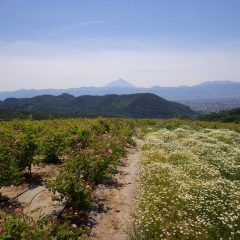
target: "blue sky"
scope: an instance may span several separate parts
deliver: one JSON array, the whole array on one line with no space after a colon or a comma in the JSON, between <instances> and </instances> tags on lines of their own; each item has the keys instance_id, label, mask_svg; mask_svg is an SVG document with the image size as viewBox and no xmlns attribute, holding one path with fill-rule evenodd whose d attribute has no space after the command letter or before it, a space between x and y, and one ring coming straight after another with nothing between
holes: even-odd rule
<instances>
[{"instance_id":1,"label":"blue sky","mask_svg":"<svg viewBox=\"0 0 240 240\"><path fill-rule=\"evenodd\" d=\"M239 14L240 4L239 0L122 0L40 0L0 0L0 90L12 90L22 88L59 88L95 85L100 86L118 78L123 78L138 86L148 86L157 85L166 86L193 85L203 81L212 80L240 80L240 18Z\"/></svg>"}]
</instances>

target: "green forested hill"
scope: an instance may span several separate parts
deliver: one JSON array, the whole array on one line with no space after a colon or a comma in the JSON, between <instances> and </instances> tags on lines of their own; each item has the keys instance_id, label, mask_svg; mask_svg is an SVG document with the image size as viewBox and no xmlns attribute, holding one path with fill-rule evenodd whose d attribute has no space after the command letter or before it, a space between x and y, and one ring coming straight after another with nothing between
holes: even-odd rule
<instances>
[{"instance_id":1,"label":"green forested hill","mask_svg":"<svg viewBox=\"0 0 240 240\"><path fill-rule=\"evenodd\" d=\"M236 108L234 109L223 111L218 112L214 113L211 113L199 116L199 119L202 120L213 121L230 122L240 122L240 108Z\"/></svg>"},{"instance_id":2,"label":"green forested hill","mask_svg":"<svg viewBox=\"0 0 240 240\"><path fill-rule=\"evenodd\" d=\"M15 99L17 98L10 98L0 103L0 109L4 109L10 111L19 111L36 112L47 113L64 114L74 116L96 116L100 115L107 116L120 116L140 118L168 118L180 116L189 116L195 114L189 107L175 102L171 102L153 94L145 93L140 94L120 95L90 96L89 95L77 97L67 94L63 94L58 96L44 95L31 98Z\"/></svg>"}]
</instances>

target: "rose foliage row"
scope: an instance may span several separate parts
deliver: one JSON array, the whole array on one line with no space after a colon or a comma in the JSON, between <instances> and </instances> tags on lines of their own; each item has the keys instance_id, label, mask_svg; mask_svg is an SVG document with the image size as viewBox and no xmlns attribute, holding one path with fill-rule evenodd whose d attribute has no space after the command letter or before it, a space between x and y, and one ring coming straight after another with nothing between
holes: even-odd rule
<instances>
[{"instance_id":1,"label":"rose foliage row","mask_svg":"<svg viewBox=\"0 0 240 240\"><path fill-rule=\"evenodd\" d=\"M69 208L77 209L88 207L91 203L92 193L96 186L110 177L115 167L119 164L120 160L124 155L126 150L126 145L134 144L132 138L136 124L135 120L108 118L96 118L94 119L82 119L48 120L40 121L22 120L4 121L0 122L0 187L12 185L20 185L31 173L31 169L33 165L57 164L57 174L52 178L47 180L46 185L51 191L60 193L60 200L64 200ZM44 219L40 220L36 223L22 213L7 210L0 210L0 239L77 239L82 230L77 225L70 221L61 221L61 223L55 219Z\"/></svg>"}]
</instances>

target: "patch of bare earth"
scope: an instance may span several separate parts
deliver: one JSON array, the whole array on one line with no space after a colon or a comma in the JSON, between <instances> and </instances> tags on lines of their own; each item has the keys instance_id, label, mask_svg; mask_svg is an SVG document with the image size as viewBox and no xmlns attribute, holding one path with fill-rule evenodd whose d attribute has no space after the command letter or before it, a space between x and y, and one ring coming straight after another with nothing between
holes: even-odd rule
<instances>
[{"instance_id":1,"label":"patch of bare earth","mask_svg":"<svg viewBox=\"0 0 240 240\"><path fill-rule=\"evenodd\" d=\"M0 208L6 208L6 207L10 208L20 204L23 209L24 213L32 217L36 220L44 216L49 215L56 215L61 212L65 205L64 203L53 200L57 197L44 186L44 181L55 176L57 169L57 167L53 165L47 165L45 166L32 166L32 175L24 182L19 186L13 186L3 187L0 189L0 193L2 201L0 201Z\"/></svg>"},{"instance_id":2,"label":"patch of bare earth","mask_svg":"<svg viewBox=\"0 0 240 240\"><path fill-rule=\"evenodd\" d=\"M91 211L90 216L95 224L92 229L90 239L115 240L124 240L128 239L129 232L131 231L132 222L133 218L133 214L135 203L135 199L137 188L136 184L136 179L138 168L138 162L141 157L141 153L140 148L141 144L141 140L136 140L137 144L136 148L129 148L127 156L123 161L123 165L117 168L117 172L114 177L112 184L106 185L100 185L95 194L96 198L100 201L99 205L103 207L101 211Z\"/></svg>"}]
</instances>

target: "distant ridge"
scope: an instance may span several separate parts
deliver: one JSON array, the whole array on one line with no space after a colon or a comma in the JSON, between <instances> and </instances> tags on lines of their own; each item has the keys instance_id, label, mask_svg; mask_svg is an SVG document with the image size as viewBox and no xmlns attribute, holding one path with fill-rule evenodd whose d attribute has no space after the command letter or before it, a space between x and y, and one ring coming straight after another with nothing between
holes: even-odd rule
<instances>
[{"instance_id":1,"label":"distant ridge","mask_svg":"<svg viewBox=\"0 0 240 240\"><path fill-rule=\"evenodd\" d=\"M227 80L216 80L214 81L207 81L199 84L198 86L204 86L209 85L207 86L219 84L221 85L222 84L224 85L229 84L240 85L240 82L233 81Z\"/></svg>"},{"instance_id":2,"label":"distant ridge","mask_svg":"<svg viewBox=\"0 0 240 240\"><path fill-rule=\"evenodd\" d=\"M19 99L13 98L9 98L0 103L0 111L21 111L35 112L50 113L71 115L78 116L119 116L139 118L169 118L181 116L189 116L195 113L187 106L175 102L171 102L153 94L145 93L125 95L117 95L93 96L88 96L90 95L75 97L66 93L58 96L46 95L38 96L31 98L25 98Z\"/></svg>"},{"instance_id":3,"label":"distant ridge","mask_svg":"<svg viewBox=\"0 0 240 240\"><path fill-rule=\"evenodd\" d=\"M150 88L146 88L136 87L125 80L121 79L112 82L103 87L83 87L79 88L59 89L25 90L24 89L16 91L8 92L0 92L0 101L10 97L21 98L31 97L48 94L57 96L63 93L67 93L75 96L90 95L95 95L102 96L108 94L123 94L146 93L152 93L162 97L168 100L175 101L195 100L200 99L218 99L235 98L240 97L240 82L228 81L210 81L199 84L194 86L166 87L155 86Z\"/></svg>"}]
</instances>

